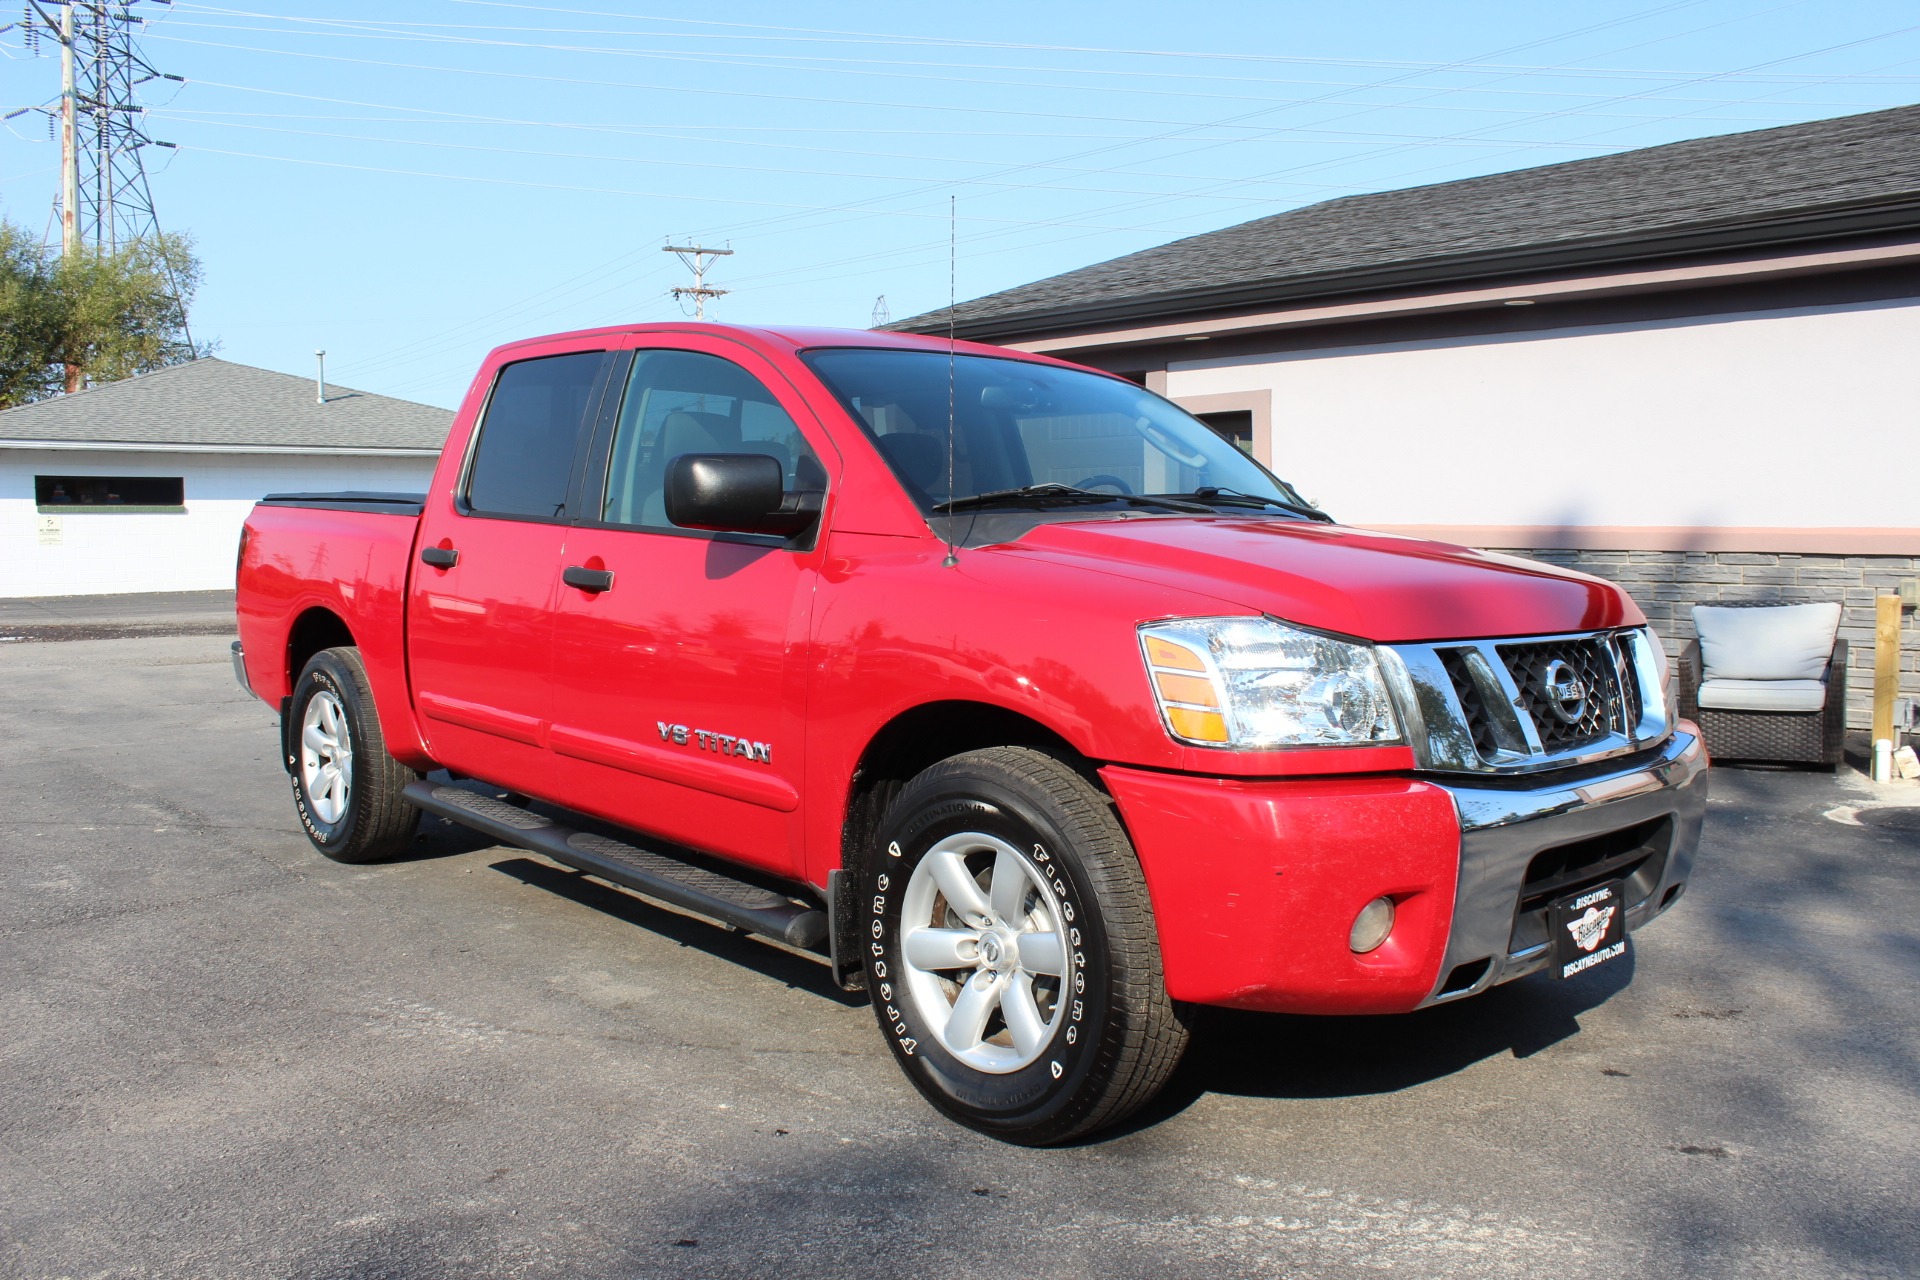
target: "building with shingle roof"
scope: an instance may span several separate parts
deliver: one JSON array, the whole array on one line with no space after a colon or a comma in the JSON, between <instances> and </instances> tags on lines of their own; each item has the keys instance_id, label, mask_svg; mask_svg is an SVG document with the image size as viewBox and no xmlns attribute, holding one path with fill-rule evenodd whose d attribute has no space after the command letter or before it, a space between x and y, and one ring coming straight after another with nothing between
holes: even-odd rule
<instances>
[{"instance_id":1,"label":"building with shingle roof","mask_svg":"<svg viewBox=\"0 0 1920 1280\"><path fill-rule=\"evenodd\" d=\"M1604 269L1839 241L1920 228L1920 105L1836 119L1688 141L1463 180L1334 199L1183 239L961 303L953 312L957 337L1000 342L1121 324L1219 317L1294 304L1468 283L1549 278ZM949 313L944 308L890 326L919 333L946 333Z\"/></svg>"},{"instance_id":2,"label":"building with shingle roof","mask_svg":"<svg viewBox=\"0 0 1920 1280\"><path fill-rule=\"evenodd\" d=\"M316 381L207 357L0 413L0 597L229 588L239 527L255 501L269 492L293 490L418 491L426 486L454 415L445 409L328 384L323 399Z\"/></svg>"},{"instance_id":3,"label":"building with shingle roof","mask_svg":"<svg viewBox=\"0 0 1920 1280\"><path fill-rule=\"evenodd\" d=\"M308 454L347 453L359 456L436 456L453 418L449 410L330 385L322 402L316 381L214 358L203 358L79 392L0 412L0 448L26 444L171 450L213 448L231 451L295 451Z\"/></svg>"},{"instance_id":4,"label":"building with shingle roof","mask_svg":"<svg viewBox=\"0 0 1920 1280\"><path fill-rule=\"evenodd\" d=\"M1871 683L1873 594L1920 572L1920 506L1912 464L1920 377L1920 106L1909 106L1314 204L1170 243L960 303L950 317L956 335L1054 355L1130 376L1199 414L1348 523L1555 560L1622 581L1669 635L1690 636L1692 604L1722 600L1843 600L1855 664L1856 721ZM949 331L945 309L891 326L924 334Z\"/></svg>"}]
</instances>

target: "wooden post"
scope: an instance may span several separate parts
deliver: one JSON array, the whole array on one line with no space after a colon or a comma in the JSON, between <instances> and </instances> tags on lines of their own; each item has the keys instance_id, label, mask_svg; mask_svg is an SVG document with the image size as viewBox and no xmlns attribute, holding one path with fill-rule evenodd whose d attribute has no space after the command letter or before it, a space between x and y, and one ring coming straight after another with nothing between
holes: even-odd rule
<instances>
[{"instance_id":1,"label":"wooden post","mask_svg":"<svg viewBox=\"0 0 1920 1280\"><path fill-rule=\"evenodd\" d=\"M1880 594L1876 601L1875 675L1873 693L1871 738L1874 742L1893 739L1893 709L1899 681L1899 635L1902 606L1899 597L1893 594Z\"/></svg>"}]
</instances>

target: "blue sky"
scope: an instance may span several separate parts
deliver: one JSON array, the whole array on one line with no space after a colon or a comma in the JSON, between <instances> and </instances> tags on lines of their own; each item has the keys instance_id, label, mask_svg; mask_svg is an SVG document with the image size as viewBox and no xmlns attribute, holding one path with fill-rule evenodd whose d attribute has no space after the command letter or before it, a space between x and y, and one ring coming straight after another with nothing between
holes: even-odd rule
<instances>
[{"instance_id":1,"label":"blue sky","mask_svg":"<svg viewBox=\"0 0 1920 1280\"><path fill-rule=\"evenodd\" d=\"M710 319L867 327L880 294L896 320L947 300L949 199L956 210L962 299L1309 202L1920 101L1920 11L1911 4L1837 0L1646 0L1642 3L1164 3L778 4L747 0L691 6L587 0L563 7L488 0L420 0L416 3L146 3L148 59L188 82L148 87L148 131L180 148L147 152L162 225L194 234L207 271L192 326L227 358L304 375L325 346L330 381L451 406L489 346L536 333L681 315L667 289L688 274L661 246L670 238L731 246L709 282L729 289ZM48 226L58 161L43 118L29 113L0 134L0 212L38 231ZM57 61L27 56L16 30L0 34L8 109L58 94Z\"/></svg>"}]
</instances>

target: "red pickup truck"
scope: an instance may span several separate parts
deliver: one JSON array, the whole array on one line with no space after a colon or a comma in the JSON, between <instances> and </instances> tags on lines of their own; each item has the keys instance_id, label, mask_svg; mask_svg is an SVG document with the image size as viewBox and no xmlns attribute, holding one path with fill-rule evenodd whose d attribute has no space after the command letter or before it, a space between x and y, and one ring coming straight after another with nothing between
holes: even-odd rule
<instances>
[{"instance_id":1,"label":"red pickup truck","mask_svg":"<svg viewBox=\"0 0 1920 1280\"><path fill-rule=\"evenodd\" d=\"M407 847L423 809L677 907L822 955L843 985L867 990L894 1056L926 1098L963 1123L1014 1142L1056 1143L1122 1119L1162 1087L1182 1055L1192 1005L1324 1014L1406 1012L1540 971L1567 978L1625 953L1628 933L1674 904L1688 877L1706 802L1707 761L1694 726L1675 720L1663 646L1617 586L1541 564L1339 525L1203 423L1127 379L1013 351L899 335L674 324L598 330L518 342L493 351L471 384L427 494L294 494L265 498L248 519L239 552L237 674L279 712L295 806L313 845L339 861L371 862Z\"/></svg>"}]
</instances>

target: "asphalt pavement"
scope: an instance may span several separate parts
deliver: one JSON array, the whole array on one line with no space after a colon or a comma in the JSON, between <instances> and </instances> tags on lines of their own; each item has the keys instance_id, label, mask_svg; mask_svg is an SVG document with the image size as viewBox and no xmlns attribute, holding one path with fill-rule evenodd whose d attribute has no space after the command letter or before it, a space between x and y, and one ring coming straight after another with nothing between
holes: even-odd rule
<instances>
[{"instance_id":1,"label":"asphalt pavement","mask_svg":"<svg viewBox=\"0 0 1920 1280\"><path fill-rule=\"evenodd\" d=\"M154 592L23 598L0 598L0 643L155 636L231 634L235 623L235 593L232 589L184 592Z\"/></svg>"},{"instance_id":2,"label":"asphalt pavement","mask_svg":"<svg viewBox=\"0 0 1920 1280\"><path fill-rule=\"evenodd\" d=\"M1628 960L1563 983L1535 976L1459 1005L1391 1019L1208 1016L1175 1088L1127 1129L1063 1150L1010 1148L952 1126L923 1103L894 1068L865 1007L839 995L816 963L687 918L435 821L408 860L364 869L326 862L301 837L276 758L273 713L233 686L224 637L194 635L0 645L0 1275L12 1277L968 1277L1887 1277L1920 1274L1920 789L1817 774L1716 769L1705 847L1685 899L1636 938Z\"/></svg>"}]
</instances>

